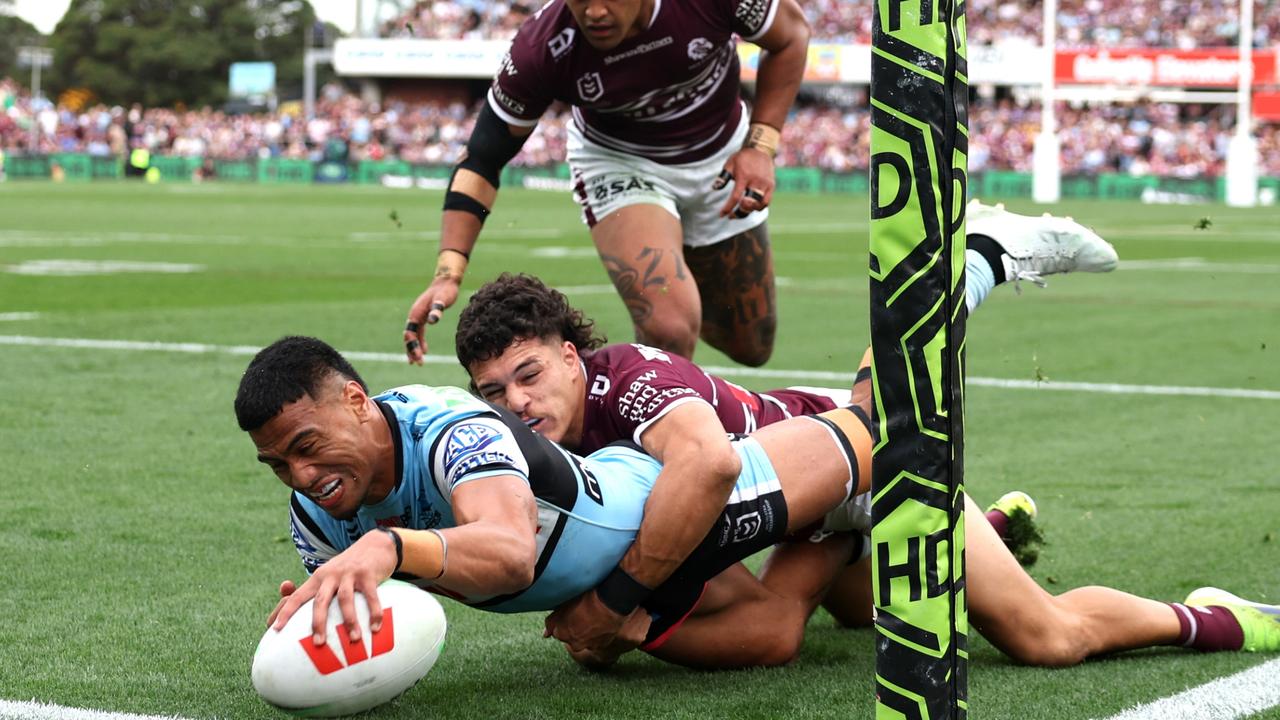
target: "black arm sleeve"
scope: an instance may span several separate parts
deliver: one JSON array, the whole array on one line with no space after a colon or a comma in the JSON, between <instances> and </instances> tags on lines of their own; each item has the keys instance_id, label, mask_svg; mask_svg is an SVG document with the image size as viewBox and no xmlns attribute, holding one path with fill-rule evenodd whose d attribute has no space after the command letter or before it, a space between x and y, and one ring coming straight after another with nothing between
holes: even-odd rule
<instances>
[{"instance_id":1,"label":"black arm sleeve","mask_svg":"<svg viewBox=\"0 0 1280 720\"><path fill-rule=\"evenodd\" d=\"M501 169L514 158L528 138L528 135L518 137L511 134L508 126L493 110L486 101L478 116L467 146L465 159L457 165L457 169L465 168L478 174L490 182L495 189L499 187Z\"/></svg>"}]
</instances>

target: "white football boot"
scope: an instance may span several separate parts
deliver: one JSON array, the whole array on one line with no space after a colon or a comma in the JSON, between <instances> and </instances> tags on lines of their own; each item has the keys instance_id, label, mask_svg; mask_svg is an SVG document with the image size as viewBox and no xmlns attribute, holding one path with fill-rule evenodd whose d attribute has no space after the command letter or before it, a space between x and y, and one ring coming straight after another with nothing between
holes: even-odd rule
<instances>
[{"instance_id":1,"label":"white football boot","mask_svg":"<svg viewBox=\"0 0 1280 720\"><path fill-rule=\"evenodd\" d=\"M1047 286L1042 276L1072 272L1100 273L1113 271L1118 266L1118 256L1114 247L1091 230L1076 222L1070 217L1055 217L1046 212L1038 217L1015 214L1006 210L1003 204L985 205L974 199L966 207L966 233L990 236L1005 251L1002 257L1007 281L1013 281L1020 292L1019 281L1026 280L1042 287Z\"/></svg>"},{"instance_id":2,"label":"white football boot","mask_svg":"<svg viewBox=\"0 0 1280 720\"><path fill-rule=\"evenodd\" d=\"M1242 650L1250 652L1273 652L1280 651L1280 606L1248 601L1224 590L1212 587L1203 587L1191 592L1185 600L1186 605L1194 607L1220 606L1225 608L1239 621L1244 637Z\"/></svg>"}]
</instances>

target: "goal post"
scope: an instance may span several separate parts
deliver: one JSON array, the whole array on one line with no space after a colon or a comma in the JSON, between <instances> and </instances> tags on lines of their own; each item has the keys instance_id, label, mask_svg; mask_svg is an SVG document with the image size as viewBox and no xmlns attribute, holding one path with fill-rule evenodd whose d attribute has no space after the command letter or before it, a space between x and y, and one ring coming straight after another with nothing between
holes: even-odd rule
<instances>
[{"instance_id":1,"label":"goal post","mask_svg":"<svg viewBox=\"0 0 1280 720\"><path fill-rule=\"evenodd\" d=\"M876 672L877 718L964 718L967 710L967 617L964 587L963 430L964 265L968 95L963 0L877 0L872 46L871 221L870 277L873 360L875 449L873 455L873 596L876 607Z\"/></svg>"}]
</instances>

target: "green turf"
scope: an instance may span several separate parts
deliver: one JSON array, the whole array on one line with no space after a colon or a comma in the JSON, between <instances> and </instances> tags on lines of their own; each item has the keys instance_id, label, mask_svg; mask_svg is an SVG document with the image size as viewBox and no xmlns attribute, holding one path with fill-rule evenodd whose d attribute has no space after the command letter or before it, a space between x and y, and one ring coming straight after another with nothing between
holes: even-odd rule
<instances>
[{"instance_id":1,"label":"green turf","mask_svg":"<svg viewBox=\"0 0 1280 720\"><path fill-rule=\"evenodd\" d=\"M247 357L238 355L0 346L0 454L6 466L1 486L0 697L121 711L235 718L280 716L258 701L247 682L250 658L279 581L302 576L287 535L285 489L259 464L231 414L231 399ZM397 353L405 312L432 270L440 196L436 193L349 188L10 184L0 185L0 266L55 259L196 263L206 268L196 274L47 277L0 273L0 313L39 312L39 319L0 321L0 335L256 345L288 333L317 334L343 349ZM1032 574L1053 592L1095 582L1169 600L1209 582L1258 599L1280 601L1280 498L1275 453L1280 401L974 388L968 390L966 478L980 504L1016 487L1035 496L1049 541ZM1203 258L1211 267L1178 271L1125 268L1111 276L1051 277L1048 290L999 288L970 323L967 369L975 377L1280 390L1280 211L1080 202L1059 209L1093 224L1129 260ZM580 672L541 631L540 616L493 616L448 603L449 645L432 675L378 718L868 717L872 710L873 633L836 630L827 616L815 617L799 663L779 670L710 674L685 671L637 655L606 676ZM771 223L780 284L781 328L771 369L850 371L867 342L866 198L779 195ZM1098 718L1259 663L1261 656L1151 650L1055 671L1016 667L976 638L970 666L974 718ZM625 313L608 284L567 195L505 191L474 257L466 289L504 269L532 271L561 286L618 341L630 340ZM464 375L454 366L356 362L371 385L460 383ZM429 336L431 354L450 354L453 312ZM736 377L754 388L813 381ZM707 365L729 364L705 346L697 357ZM1214 220L1209 230L1192 229L1205 214Z\"/></svg>"}]
</instances>

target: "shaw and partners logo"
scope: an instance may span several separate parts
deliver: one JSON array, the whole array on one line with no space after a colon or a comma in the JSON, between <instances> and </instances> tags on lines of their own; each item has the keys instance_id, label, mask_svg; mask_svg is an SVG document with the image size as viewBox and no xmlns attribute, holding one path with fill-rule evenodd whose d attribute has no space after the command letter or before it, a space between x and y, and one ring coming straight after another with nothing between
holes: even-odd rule
<instances>
[{"instance_id":1,"label":"shaw and partners logo","mask_svg":"<svg viewBox=\"0 0 1280 720\"><path fill-rule=\"evenodd\" d=\"M362 639L352 642L341 632L337 633L345 662L340 660L328 642L316 646L310 633L298 641L320 675L329 675L391 651L394 647L394 635L393 608L384 608L382 625L378 631L371 634L371 647L367 649Z\"/></svg>"}]
</instances>

